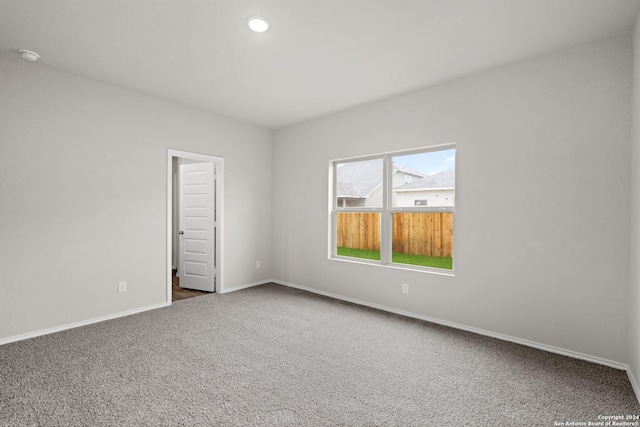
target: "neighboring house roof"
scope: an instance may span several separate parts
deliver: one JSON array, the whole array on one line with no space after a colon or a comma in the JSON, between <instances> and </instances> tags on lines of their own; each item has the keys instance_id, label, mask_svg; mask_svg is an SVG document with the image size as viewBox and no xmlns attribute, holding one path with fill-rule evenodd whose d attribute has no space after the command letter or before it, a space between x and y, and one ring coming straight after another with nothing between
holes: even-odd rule
<instances>
[{"instance_id":1,"label":"neighboring house roof","mask_svg":"<svg viewBox=\"0 0 640 427\"><path fill-rule=\"evenodd\" d=\"M396 188L392 191L414 191L434 189L455 188L455 168L453 168L412 182Z\"/></svg>"},{"instance_id":2,"label":"neighboring house roof","mask_svg":"<svg viewBox=\"0 0 640 427\"><path fill-rule=\"evenodd\" d=\"M372 160L346 163L338 167L337 178L337 197L363 198L369 196L381 182L382 172L382 161L379 159Z\"/></svg>"},{"instance_id":3,"label":"neighboring house roof","mask_svg":"<svg viewBox=\"0 0 640 427\"><path fill-rule=\"evenodd\" d=\"M383 162L379 159L373 159L371 160L346 163L340 166L338 170L338 178L336 189L338 198L367 198L382 184L383 168ZM399 171L419 177L424 177L425 175L413 170L407 168L394 162L393 165L393 174Z\"/></svg>"},{"instance_id":4,"label":"neighboring house roof","mask_svg":"<svg viewBox=\"0 0 640 427\"><path fill-rule=\"evenodd\" d=\"M343 182L337 181L337 197L350 198L361 198L365 196L360 195L358 191L352 183L348 182Z\"/></svg>"},{"instance_id":5,"label":"neighboring house roof","mask_svg":"<svg viewBox=\"0 0 640 427\"><path fill-rule=\"evenodd\" d=\"M399 172L403 172L412 175L419 177L426 177L426 175L425 174L412 169L406 167L400 164L393 162L393 169L394 167L393 173Z\"/></svg>"}]
</instances>

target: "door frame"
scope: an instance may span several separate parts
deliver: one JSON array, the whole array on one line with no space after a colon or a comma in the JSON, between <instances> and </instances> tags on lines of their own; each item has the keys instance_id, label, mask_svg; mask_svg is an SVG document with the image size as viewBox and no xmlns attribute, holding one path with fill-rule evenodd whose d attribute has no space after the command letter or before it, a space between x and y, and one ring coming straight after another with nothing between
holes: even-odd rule
<instances>
[{"instance_id":1,"label":"door frame","mask_svg":"<svg viewBox=\"0 0 640 427\"><path fill-rule=\"evenodd\" d=\"M216 201L215 199L217 229L215 241L216 249L215 253L216 277L215 292L222 293L224 288L224 248L223 244L224 240L224 158L203 154L195 153L172 149L168 149L167 156L167 195L166 206L167 220L166 239L167 243L166 252L166 297L168 305L172 303L172 262L173 240L173 194L174 190L173 175L173 158L181 158L213 163L216 170L215 193Z\"/></svg>"}]
</instances>

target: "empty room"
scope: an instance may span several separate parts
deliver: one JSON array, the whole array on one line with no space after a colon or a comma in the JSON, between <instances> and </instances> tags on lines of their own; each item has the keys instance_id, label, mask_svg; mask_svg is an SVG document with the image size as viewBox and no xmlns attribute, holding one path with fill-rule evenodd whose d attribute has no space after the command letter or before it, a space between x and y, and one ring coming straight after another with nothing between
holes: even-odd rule
<instances>
[{"instance_id":1,"label":"empty room","mask_svg":"<svg viewBox=\"0 0 640 427\"><path fill-rule=\"evenodd\" d=\"M0 426L587 426L640 426L640 0L0 0Z\"/></svg>"}]
</instances>

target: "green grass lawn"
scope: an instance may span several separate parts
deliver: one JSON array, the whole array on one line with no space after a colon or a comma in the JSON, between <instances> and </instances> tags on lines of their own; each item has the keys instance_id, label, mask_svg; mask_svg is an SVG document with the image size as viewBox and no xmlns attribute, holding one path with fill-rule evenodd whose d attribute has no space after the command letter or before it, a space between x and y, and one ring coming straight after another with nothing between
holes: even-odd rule
<instances>
[{"instance_id":1,"label":"green grass lawn","mask_svg":"<svg viewBox=\"0 0 640 427\"><path fill-rule=\"evenodd\" d=\"M353 257L367 259L376 260L380 260L380 251L371 250L357 249L342 247L337 247L337 255L342 256Z\"/></svg>"},{"instance_id":2,"label":"green grass lawn","mask_svg":"<svg viewBox=\"0 0 640 427\"><path fill-rule=\"evenodd\" d=\"M434 257L397 253L392 253L392 262L397 263L431 267L452 270L452 258L442 257ZM380 260L380 251L348 248L342 247L337 247L337 255L342 256L352 257L375 260Z\"/></svg>"}]
</instances>

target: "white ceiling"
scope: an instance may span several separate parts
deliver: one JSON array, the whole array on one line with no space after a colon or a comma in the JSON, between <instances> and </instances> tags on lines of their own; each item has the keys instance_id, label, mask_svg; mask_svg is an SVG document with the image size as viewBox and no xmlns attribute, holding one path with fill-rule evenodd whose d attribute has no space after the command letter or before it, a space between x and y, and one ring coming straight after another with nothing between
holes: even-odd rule
<instances>
[{"instance_id":1,"label":"white ceiling","mask_svg":"<svg viewBox=\"0 0 640 427\"><path fill-rule=\"evenodd\" d=\"M17 49L31 49L42 56L34 66L46 66L84 76L268 128L277 128L438 83L529 57L621 33L631 29L640 8L640 0L0 0L0 53L18 56ZM246 17L263 14L273 25L267 33L253 33L245 25Z\"/></svg>"}]
</instances>

